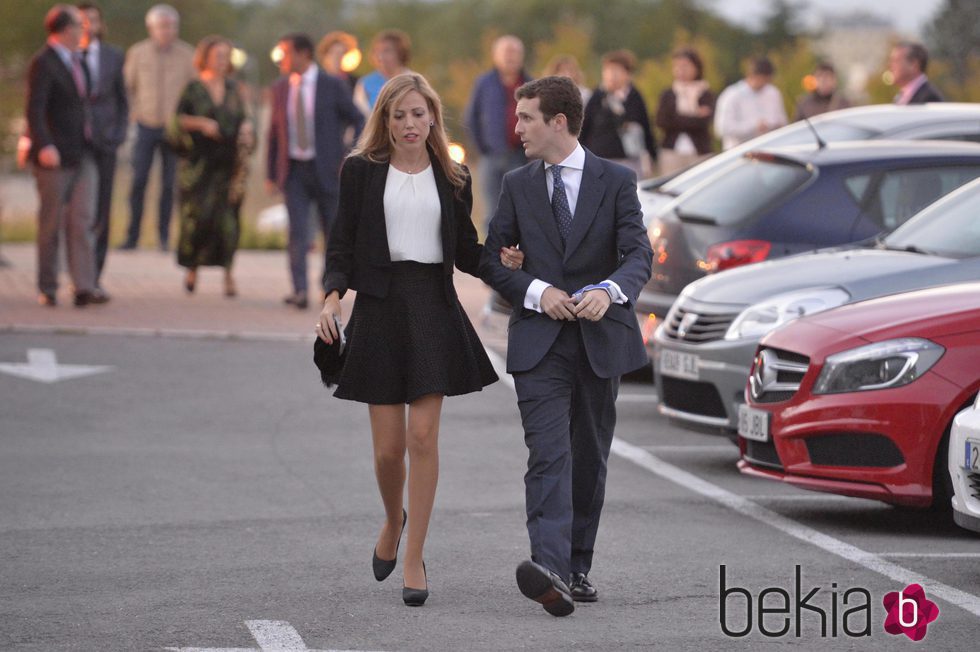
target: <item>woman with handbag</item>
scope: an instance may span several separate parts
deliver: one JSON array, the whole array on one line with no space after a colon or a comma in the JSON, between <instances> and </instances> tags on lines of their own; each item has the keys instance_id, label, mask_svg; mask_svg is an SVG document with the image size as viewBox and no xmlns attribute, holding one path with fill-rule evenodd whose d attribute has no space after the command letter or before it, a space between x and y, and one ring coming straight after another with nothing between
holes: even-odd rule
<instances>
[{"instance_id":1,"label":"woman with handbag","mask_svg":"<svg viewBox=\"0 0 980 652\"><path fill-rule=\"evenodd\" d=\"M389 80L383 87L357 146L342 167L338 215L330 236L327 254L326 299L315 331L327 345L340 338L338 320L341 315L340 299L349 288L358 292L346 334L343 368L336 377L336 397L368 403L373 440L376 477L387 517L373 551L372 562L375 578L381 582L395 569L402 529L408 531L403 566L403 600L407 606L422 606L429 595L423 553L438 477L438 436L443 397L478 391L498 378L457 297L452 280L453 267L477 276L482 250L471 218L472 186L468 170L450 159L439 97L421 75L406 72ZM524 258L515 248L501 251L505 266L517 270ZM407 512L403 508L406 451L410 462L407 478Z\"/></svg>"},{"instance_id":2,"label":"woman with handbag","mask_svg":"<svg viewBox=\"0 0 980 652\"><path fill-rule=\"evenodd\" d=\"M224 294L230 298L237 294L231 268L239 237L238 207L241 198L236 199L233 180L240 166L243 149L239 136L246 117L245 106L235 81L227 77L233 70L230 57L233 44L222 36L206 36L197 46L194 59L199 78L191 81L184 90L179 101L175 117L168 129L168 138L181 158L178 173L180 235L177 250L178 264L188 269L183 283L187 292L195 292L198 266L219 266L224 268Z\"/></svg>"}]
</instances>

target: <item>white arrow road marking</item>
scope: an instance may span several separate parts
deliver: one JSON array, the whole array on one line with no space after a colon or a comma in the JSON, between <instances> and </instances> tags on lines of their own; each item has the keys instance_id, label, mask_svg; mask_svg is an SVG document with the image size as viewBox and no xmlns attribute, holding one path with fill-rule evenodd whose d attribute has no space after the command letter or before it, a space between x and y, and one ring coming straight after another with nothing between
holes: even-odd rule
<instances>
[{"instance_id":1,"label":"white arrow road marking","mask_svg":"<svg viewBox=\"0 0 980 652\"><path fill-rule=\"evenodd\" d=\"M260 648L207 648L187 647L183 648L169 647L163 649L174 652L358 652L350 650L310 650L294 627L290 623L283 621L257 620L244 621Z\"/></svg>"},{"instance_id":2,"label":"white arrow road marking","mask_svg":"<svg viewBox=\"0 0 980 652\"><path fill-rule=\"evenodd\" d=\"M13 376L49 384L64 380L93 375L111 370L114 367L108 366L58 364L55 352L50 349L27 349L27 363L0 363L0 373L5 373Z\"/></svg>"}]
</instances>

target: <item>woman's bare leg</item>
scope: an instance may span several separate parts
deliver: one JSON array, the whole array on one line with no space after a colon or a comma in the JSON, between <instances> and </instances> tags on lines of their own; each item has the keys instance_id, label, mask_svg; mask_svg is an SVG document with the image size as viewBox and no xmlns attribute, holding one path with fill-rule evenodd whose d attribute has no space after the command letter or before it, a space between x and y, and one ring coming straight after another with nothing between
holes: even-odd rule
<instances>
[{"instance_id":1,"label":"woman's bare leg","mask_svg":"<svg viewBox=\"0 0 980 652\"><path fill-rule=\"evenodd\" d=\"M395 559L403 518L403 496L406 472L405 462L406 444L406 421L404 405L373 405L369 406L374 452L375 472L386 515L386 521L379 536L375 551L379 558L387 560Z\"/></svg>"},{"instance_id":2,"label":"woman's bare leg","mask_svg":"<svg viewBox=\"0 0 980 652\"><path fill-rule=\"evenodd\" d=\"M438 437L443 397L440 393L422 397L410 404L406 442L409 458L408 493L409 519L403 568L405 587L425 589L427 585L423 567L423 549L435 496L439 470Z\"/></svg>"}]
</instances>

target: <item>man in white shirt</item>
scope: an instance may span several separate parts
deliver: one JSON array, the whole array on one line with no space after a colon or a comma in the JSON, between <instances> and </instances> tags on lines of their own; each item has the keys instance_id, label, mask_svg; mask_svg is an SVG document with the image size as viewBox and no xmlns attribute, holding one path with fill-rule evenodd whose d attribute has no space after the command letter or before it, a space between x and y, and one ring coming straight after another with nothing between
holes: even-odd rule
<instances>
[{"instance_id":1,"label":"man in white shirt","mask_svg":"<svg viewBox=\"0 0 980 652\"><path fill-rule=\"evenodd\" d=\"M764 133L785 125L788 121L782 96L779 90L771 83L774 73L774 67L767 58L762 57L753 61L745 78L727 88L722 92L717 101L714 125L716 135L722 139L723 150L727 150Z\"/></svg>"},{"instance_id":2,"label":"man in white shirt","mask_svg":"<svg viewBox=\"0 0 980 652\"><path fill-rule=\"evenodd\" d=\"M637 321L631 308L651 272L652 254L636 193L635 173L624 166L599 158L578 143L584 113L580 93L573 81L564 77L547 77L523 85L516 91L517 134L531 163L504 175L500 199L489 227L481 275L515 307L508 331L507 372L513 373L529 456L525 485L531 559L517 566L517 585L525 596L537 602L552 616L566 616L574 611L574 601L595 602L599 594L588 576L603 503L607 463L616 419L615 400L621 376L648 363ZM506 268L497 251L516 242L526 256L523 269Z\"/></svg>"}]
</instances>

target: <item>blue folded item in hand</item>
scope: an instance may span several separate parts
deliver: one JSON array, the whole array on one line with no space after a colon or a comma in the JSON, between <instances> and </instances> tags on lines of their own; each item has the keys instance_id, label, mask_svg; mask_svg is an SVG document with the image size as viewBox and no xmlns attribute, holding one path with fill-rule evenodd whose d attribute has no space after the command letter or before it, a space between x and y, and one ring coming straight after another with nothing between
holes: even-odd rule
<instances>
[{"instance_id":1,"label":"blue folded item in hand","mask_svg":"<svg viewBox=\"0 0 980 652\"><path fill-rule=\"evenodd\" d=\"M612 294L609 283L604 281L602 283L585 286L574 293L571 298L576 303L581 300L586 292L594 290L604 290L612 299Z\"/></svg>"}]
</instances>

